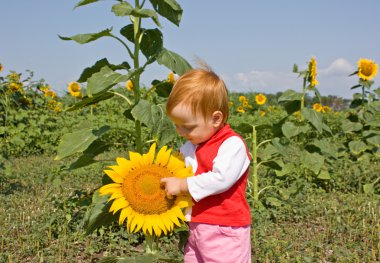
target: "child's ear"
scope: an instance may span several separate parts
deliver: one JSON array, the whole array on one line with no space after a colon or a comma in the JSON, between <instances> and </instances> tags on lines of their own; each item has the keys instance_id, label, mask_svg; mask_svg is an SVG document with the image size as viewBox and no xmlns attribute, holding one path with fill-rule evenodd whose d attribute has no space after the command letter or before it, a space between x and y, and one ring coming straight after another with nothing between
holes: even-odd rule
<instances>
[{"instance_id":1,"label":"child's ear","mask_svg":"<svg viewBox=\"0 0 380 263\"><path fill-rule=\"evenodd\" d=\"M223 125L223 113L220 111L214 111L212 115L212 119L214 127L219 127L222 123Z\"/></svg>"}]
</instances>

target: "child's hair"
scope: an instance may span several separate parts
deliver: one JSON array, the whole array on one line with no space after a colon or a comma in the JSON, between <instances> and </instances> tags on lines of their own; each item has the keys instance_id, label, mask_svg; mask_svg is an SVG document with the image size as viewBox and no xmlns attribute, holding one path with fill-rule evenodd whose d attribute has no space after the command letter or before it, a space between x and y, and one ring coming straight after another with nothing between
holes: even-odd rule
<instances>
[{"instance_id":1,"label":"child's hair","mask_svg":"<svg viewBox=\"0 0 380 263\"><path fill-rule=\"evenodd\" d=\"M227 121L229 114L229 106L228 91L223 80L207 66L204 68L194 69L189 71L184 74L176 81L167 101L166 108L167 113L170 117L171 112L177 105L182 104L190 107L192 112L194 115L201 114L204 119L210 116L216 111L221 111L223 115L223 124Z\"/></svg>"}]
</instances>

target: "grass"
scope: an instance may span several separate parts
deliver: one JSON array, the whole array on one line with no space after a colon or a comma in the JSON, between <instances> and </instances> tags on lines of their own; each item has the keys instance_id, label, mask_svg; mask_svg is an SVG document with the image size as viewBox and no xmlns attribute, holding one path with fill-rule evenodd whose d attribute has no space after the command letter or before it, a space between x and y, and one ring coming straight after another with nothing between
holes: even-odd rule
<instances>
[{"instance_id":1,"label":"grass","mask_svg":"<svg viewBox=\"0 0 380 263\"><path fill-rule=\"evenodd\" d=\"M104 256L137 255L143 252L143 236L127 234L124 229L114 225L102 228L87 236L83 233L82 220L93 190L100 185L103 167L100 163L70 172L59 173L60 164L48 156L33 156L25 158L10 159L11 172L0 184L0 239L0 262L96 262ZM328 193L317 191L309 191L293 198L290 206L280 206L257 210L253 210L252 247L254 255L253 262L380 262L380 202L378 196L367 196L362 194ZM177 248L178 238L176 234L173 238L165 237L161 239L160 248L164 254L181 260L182 255Z\"/></svg>"}]
</instances>

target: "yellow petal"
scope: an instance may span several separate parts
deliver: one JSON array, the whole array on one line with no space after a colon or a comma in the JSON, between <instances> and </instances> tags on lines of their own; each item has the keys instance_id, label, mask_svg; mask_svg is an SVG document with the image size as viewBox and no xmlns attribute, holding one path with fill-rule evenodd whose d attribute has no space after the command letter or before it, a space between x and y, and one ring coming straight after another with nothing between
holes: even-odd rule
<instances>
[{"instance_id":1,"label":"yellow petal","mask_svg":"<svg viewBox=\"0 0 380 263\"><path fill-rule=\"evenodd\" d=\"M165 146L161 148L157 155L157 157L155 163L160 165L165 166L168 162L170 157L171 151L171 149L167 150L167 146Z\"/></svg>"},{"instance_id":2,"label":"yellow petal","mask_svg":"<svg viewBox=\"0 0 380 263\"><path fill-rule=\"evenodd\" d=\"M112 184L108 184L103 186L99 188L99 194L102 195L111 194L117 190L121 188L121 185L116 183L110 183Z\"/></svg>"},{"instance_id":3,"label":"yellow petal","mask_svg":"<svg viewBox=\"0 0 380 263\"><path fill-rule=\"evenodd\" d=\"M173 209L170 209L166 214L168 215L172 222L178 226L181 226L181 224L178 219L177 216L177 214L175 210L173 212Z\"/></svg>"},{"instance_id":4,"label":"yellow petal","mask_svg":"<svg viewBox=\"0 0 380 263\"><path fill-rule=\"evenodd\" d=\"M148 165L153 163L155 155L156 149L156 143L153 143L150 148L148 153L147 154L143 154L142 159L143 166L144 165Z\"/></svg>"},{"instance_id":5,"label":"yellow petal","mask_svg":"<svg viewBox=\"0 0 380 263\"><path fill-rule=\"evenodd\" d=\"M172 231L173 229L173 222L172 222L167 214L169 212L165 212L167 213L162 214L161 218L166 228L167 229L169 230L167 231Z\"/></svg>"},{"instance_id":6,"label":"yellow petal","mask_svg":"<svg viewBox=\"0 0 380 263\"><path fill-rule=\"evenodd\" d=\"M115 199L112 204L109 211L114 213L112 214L114 214L119 210L128 206L129 204L125 199L124 197L120 197L122 198Z\"/></svg>"},{"instance_id":7,"label":"yellow petal","mask_svg":"<svg viewBox=\"0 0 380 263\"><path fill-rule=\"evenodd\" d=\"M116 173L115 171L109 170L104 170L104 171L111 179L113 181L116 183L122 183L124 178L123 177L120 173Z\"/></svg>"},{"instance_id":8,"label":"yellow petal","mask_svg":"<svg viewBox=\"0 0 380 263\"><path fill-rule=\"evenodd\" d=\"M180 208L184 208L189 207L193 205L191 199L187 196L182 195L178 195L176 198L175 204Z\"/></svg>"},{"instance_id":9,"label":"yellow petal","mask_svg":"<svg viewBox=\"0 0 380 263\"><path fill-rule=\"evenodd\" d=\"M185 168L184 162L177 158L173 156L171 156L168 163L167 168L170 170L174 173L178 172L177 171L182 169Z\"/></svg>"},{"instance_id":10,"label":"yellow petal","mask_svg":"<svg viewBox=\"0 0 380 263\"><path fill-rule=\"evenodd\" d=\"M118 157L116 159L117 164L121 167L126 171L130 171L132 167L132 165L131 161L127 160L126 158Z\"/></svg>"},{"instance_id":11,"label":"yellow petal","mask_svg":"<svg viewBox=\"0 0 380 263\"><path fill-rule=\"evenodd\" d=\"M167 232L164 222L163 224L163 221L161 218L161 215L155 215L154 218L155 224L153 226L154 231L157 236L160 236L163 231L166 236Z\"/></svg>"},{"instance_id":12,"label":"yellow petal","mask_svg":"<svg viewBox=\"0 0 380 263\"><path fill-rule=\"evenodd\" d=\"M127 175L129 171L130 170L125 170L123 167L116 165L112 166L107 166L110 168L116 173L120 176L119 177L125 178ZM103 171L106 172L106 170Z\"/></svg>"},{"instance_id":13,"label":"yellow petal","mask_svg":"<svg viewBox=\"0 0 380 263\"><path fill-rule=\"evenodd\" d=\"M130 162L131 161L133 165L132 169L133 168L140 167L142 163L141 160L142 162L142 155L136 152L129 151Z\"/></svg>"},{"instance_id":14,"label":"yellow petal","mask_svg":"<svg viewBox=\"0 0 380 263\"><path fill-rule=\"evenodd\" d=\"M109 199L109 201L113 200L114 199L121 198L119 197L124 197L124 195L121 189L122 188L118 188L117 190L116 188Z\"/></svg>"},{"instance_id":15,"label":"yellow petal","mask_svg":"<svg viewBox=\"0 0 380 263\"><path fill-rule=\"evenodd\" d=\"M151 215L147 215L146 217L145 215L145 221L143 226L142 229L144 233L149 233L149 235L152 235L153 234L152 225L154 225L154 222L152 221L152 217Z\"/></svg>"},{"instance_id":16,"label":"yellow petal","mask_svg":"<svg viewBox=\"0 0 380 263\"><path fill-rule=\"evenodd\" d=\"M122 209L120 214L119 221L119 225L121 225L130 214L131 216L132 208L130 207L126 207Z\"/></svg>"},{"instance_id":17,"label":"yellow petal","mask_svg":"<svg viewBox=\"0 0 380 263\"><path fill-rule=\"evenodd\" d=\"M182 210L177 206L174 207L170 210L173 211L177 217L178 219L179 217L182 221L186 221L186 219L184 215L183 214Z\"/></svg>"},{"instance_id":18,"label":"yellow petal","mask_svg":"<svg viewBox=\"0 0 380 263\"><path fill-rule=\"evenodd\" d=\"M133 232L135 233L139 231L142 227L143 226L145 221L144 219L145 219L143 215L136 213L134 218L133 220L135 221L136 225L136 227Z\"/></svg>"}]
</instances>

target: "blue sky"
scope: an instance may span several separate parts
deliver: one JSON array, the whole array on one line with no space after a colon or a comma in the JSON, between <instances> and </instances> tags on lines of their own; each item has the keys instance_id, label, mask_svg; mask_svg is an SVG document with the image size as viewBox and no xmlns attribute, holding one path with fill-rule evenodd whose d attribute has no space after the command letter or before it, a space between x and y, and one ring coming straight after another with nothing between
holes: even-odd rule
<instances>
[{"instance_id":1,"label":"blue sky","mask_svg":"<svg viewBox=\"0 0 380 263\"><path fill-rule=\"evenodd\" d=\"M302 81L292 70L293 63L297 64L303 70L312 55L317 58L319 89L322 95L336 95L351 98L353 92L349 88L357 83L357 76L347 77L357 68L357 61L361 58L368 58L380 63L380 35L378 31L380 23L380 0L333 0L303 1L299 0L275 1L242 0L228 1L195 0L191 1L177 0L184 10L180 28L161 18L164 46L168 49L180 54L193 65L197 56L206 61L225 81L230 91L257 92L272 93L288 89L301 90ZM78 79L83 69L94 64L98 60L106 57L112 63L116 64L128 59L125 49L117 42L109 37L84 45L59 39L57 35L70 36L81 33L93 33L112 27L114 33L129 22L128 17L115 17L111 11L111 6L117 1L107 0L72 10L79 0L30 0L8 1L3 0L0 10L0 18L2 26L0 38L0 61L4 68L3 75L12 69L22 73L27 69L33 70L36 79L43 78L57 91L64 92L69 82ZM169 70L161 66L154 65L144 73L142 80L148 86L153 78L164 79ZM380 87L380 77L376 76L374 87ZM152 27L152 22L142 25L147 28Z\"/></svg>"}]
</instances>

